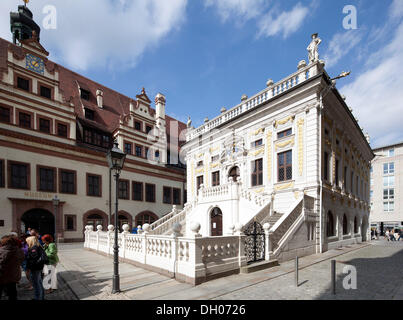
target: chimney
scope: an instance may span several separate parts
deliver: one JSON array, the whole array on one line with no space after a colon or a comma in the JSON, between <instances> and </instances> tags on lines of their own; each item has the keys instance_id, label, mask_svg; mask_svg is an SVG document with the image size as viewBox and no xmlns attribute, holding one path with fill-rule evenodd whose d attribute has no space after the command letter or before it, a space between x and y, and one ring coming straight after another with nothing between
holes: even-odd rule
<instances>
[{"instance_id":1,"label":"chimney","mask_svg":"<svg viewBox=\"0 0 403 320\"><path fill-rule=\"evenodd\" d=\"M156 110L156 119L161 118L165 120L165 107L166 101L165 96L160 93L158 93L155 98Z\"/></svg>"},{"instance_id":2,"label":"chimney","mask_svg":"<svg viewBox=\"0 0 403 320\"><path fill-rule=\"evenodd\" d=\"M99 108L103 108L103 91L98 89L96 92L97 100L97 104Z\"/></svg>"}]
</instances>

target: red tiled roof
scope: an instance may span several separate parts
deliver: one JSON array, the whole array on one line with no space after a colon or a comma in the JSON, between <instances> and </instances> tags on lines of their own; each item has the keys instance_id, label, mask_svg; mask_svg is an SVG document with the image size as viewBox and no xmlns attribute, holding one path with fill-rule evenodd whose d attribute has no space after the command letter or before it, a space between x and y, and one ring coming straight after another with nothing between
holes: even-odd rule
<instances>
[{"instance_id":1,"label":"red tiled roof","mask_svg":"<svg viewBox=\"0 0 403 320\"><path fill-rule=\"evenodd\" d=\"M104 130L112 133L118 128L119 124L120 118L130 114L130 103L133 103L134 108L138 108L138 100L128 97L98 83L49 60L46 60L46 69L51 72L55 70L59 71L59 87L65 101L73 103L75 108L75 112L78 118L84 119L85 117L82 106L93 110L95 114L94 121L99 128L104 128ZM7 70L7 51L9 47L18 57L23 55L21 47L17 46L12 43L0 38L0 75ZM96 94L97 90L103 91L103 108L99 108L97 104ZM90 100L88 101L81 99L79 87L90 92ZM170 134L170 122L176 120L166 115L166 124L167 134ZM186 124L178 121L179 133L186 128ZM155 110L150 107L149 114L155 116Z\"/></svg>"}]
</instances>

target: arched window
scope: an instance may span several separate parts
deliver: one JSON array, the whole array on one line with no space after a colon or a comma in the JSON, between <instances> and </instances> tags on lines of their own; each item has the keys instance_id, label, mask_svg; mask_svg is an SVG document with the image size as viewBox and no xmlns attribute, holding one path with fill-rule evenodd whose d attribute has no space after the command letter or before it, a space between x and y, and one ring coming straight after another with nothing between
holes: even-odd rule
<instances>
[{"instance_id":1,"label":"arched window","mask_svg":"<svg viewBox=\"0 0 403 320\"><path fill-rule=\"evenodd\" d=\"M334 220L333 215L331 211L328 211L327 218L327 237L330 237L335 235L334 224Z\"/></svg>"},{"instance_id":2,"label":"arched window","mask_svg":"<svg viewBox=\"0 0 403 320\"><path fill-rule=\"evenodd\" d=\"M239 167L236 166L232 168L229 172L228 176L233 178L233 181L237 181L237 179L240 175L240 172Z\"/></svg>"},{"instance_id":3,"label":"arched window","mask_svg":"<svg viewBox=\"0 0 403 320\"><path fill-rule=\"evenodd\" d=\"M357 217L355 217L354 220L354 232L355 234L358 233L358 224Z\"/></svg>"},{"instance_id":4,"label":"arched window","mask_svg":"<svg viewBox=\"0 0 403 320\"><path fill-rule=\"evenodd\" d=\"M348 220L346 214L344 214L343 217L343 222L342 220L343 228L343 235L347 235L348 233Z\"/></svg>"},{"instance_id":5,"label":"arched window","mask_svg":"<svg viewBox=\"0 0 403 320\"><path fill-rule=\"evenodd\" d=\"M145 211L138 214L135 219L135 224L136 226L140 225L142 226L146 223L151 224L157 220L158 220L158 216L157 216L153 213L149 211Z\"/></svg>"}]
</instances>

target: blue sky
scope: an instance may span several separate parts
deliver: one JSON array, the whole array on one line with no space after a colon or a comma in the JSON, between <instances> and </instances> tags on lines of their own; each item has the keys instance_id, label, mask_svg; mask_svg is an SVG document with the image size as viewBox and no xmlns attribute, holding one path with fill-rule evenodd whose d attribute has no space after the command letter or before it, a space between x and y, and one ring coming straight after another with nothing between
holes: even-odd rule
<instances>
[{"instance_id":1,"label":"blue sky","mask_svg":"<svg viewBox=\"0 0 403 320\"><path fill-rule=\"evenodd\" d=\"M275 82L296 71L298 62L303 59L307 60L307 47L312 33L318 32L322 42L319 50L320 58L325 60L327 72L334 77L342 71L352 70L351 76L340 80L337 85L342 94L347 95L347 101L365 132L370 133L372 147L403 141L403 132L401 125L403 106L403 0L372 1L368 0L329 1L323 0L299 1L251 0L148 0L71 0L59 1L31 0L29 5L39 25L47 15L43 11L46 5L54 5L57 11L56 29L42 29L41 42L51 54L51 59L98 82L132 97L139 93L143 85L151 99L159 92L166 94L168 114L185 122L189 114L195 126L201 125L205 117L212 118L218 115L221 107L231 108L239 103L242 94L252 95L265 88L266 81L271 77ZM0 36L11 41L8 12L15 10L20 1L2 0L0 6ZM342 26L346 15L342 9L347 5L353 5L357 12L357 29L347 30Z\"/></svg>"}]
</instances>

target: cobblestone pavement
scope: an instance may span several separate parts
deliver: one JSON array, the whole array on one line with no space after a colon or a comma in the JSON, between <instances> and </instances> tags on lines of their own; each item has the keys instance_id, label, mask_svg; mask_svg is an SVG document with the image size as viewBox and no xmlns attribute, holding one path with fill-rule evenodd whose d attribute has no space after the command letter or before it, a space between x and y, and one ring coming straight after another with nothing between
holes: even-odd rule
<instances>
[{"instance_id":1,"label":"cobblestone pavement","mask_svg":"<svg viewBox=\"0 0 403 320\"><path fill-rule=\"evenodd\" d=\"M45 294L45 300L78 300L76 296L73 291L69 288L63 278L58 277L58 289L49 294ZM30 290L26 287L28 287L28 281L26 277L24 271L22 274L22 278L20 282L17 286L17 300L32 300L34 297L34 289ZM3 292L3 295L0 300L6 300L8 299Z\"/></svg>"},{"instance_id":2,"label":"cobblestone pavement","mask_svg":"<svg viewBox=\"0 0 403 320\"><path fill-rule=\"evenodd\" d=\"M396 299L403 300L403 242L388 242L381 240L330 251L320 254L300 258L299 287L294 286L294 261L285 262L276 267L247 274L232 275L203 283L197 286L179 282L171 278L124 263L119 263L120 280L122 292L118 294L111 294L113 259L83 249L82 244L59 244L60 262L58 266L59 289L53 293L46 295L45 299L50 300L192 300L268 300L272 299L279 300L351 299ZM342 284L344 278L343 269L347 265L355 266L357 271L357 290L344 290ZM330 275L330 259L337 259L337 292L335 296L331 294ZM27 282L24 274L18 290L18 299L29 300L33 298L33 291L23 287Z\"/></svg>"},{"instance_id":3,"label":"cobblestone pavement","mask_svg":"<svg viewBox=\"0 0 403 320\"><path fill-rule=\"evenodd\" d=\"M295 276L294 272L238 290L221 296L215 299L236 300L240 299L253 300L269 300L273 299L296 300L341 299L345 300L356 299L381 300L388 299L403 300L403 241L397 242L389 242L381 240L372 242L370 246L335 257L337 278L336 295L331 293L331 260L321 262L303 269L299 271L299 287L295 287ZM343 272L343 268L348 265L357 268L357 289L347 290L343 288L343 281L348 274Z\"/></svg>"}]
</instances>

